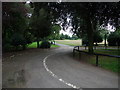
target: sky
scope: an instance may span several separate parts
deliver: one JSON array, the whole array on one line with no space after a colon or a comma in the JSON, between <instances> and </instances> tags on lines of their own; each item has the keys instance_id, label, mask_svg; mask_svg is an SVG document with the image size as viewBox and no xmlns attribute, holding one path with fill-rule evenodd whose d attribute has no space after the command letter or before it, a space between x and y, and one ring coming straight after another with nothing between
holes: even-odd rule
<instances>
[{"instance_id":1,"label":"sky","mask_svg":"<svg viewBox=\"0 0 120 90\"><path fill-rule=\"evenodd\" d=\"M108 26L105 28L111 32L114 32L115 31L115 27L112 27L109 23Z\"/></svg>"},{"instance_id":2,"label":"sky","mask_svg":"<svg viewBox=\"0 0 120 90\"><path fill-rule=\"evenodd\" d=\"M26 3L30 3L30 0L27 0Z\"/></svg>"},{"instance_id":3,"label":"sky","mask_svg":"<svg viewBox=\"0 0 120 90\"><path fill-rule=\"evenodd\" d=\"M63 31L65 30L60 30L60 34L64 33L63 34L65 35L66 34L70 36L71 38L73 34L71 31L71 25L67 30Z\"/></svg>"},{"instance_id":4,"label":"sky","mask_svg":"<svg viewBox=\"0 0 120 90\"><path fill-rule=\"evenodd\" d=\"M74 35L73 34L70 30L71 27L68 28L68 29L64 31L63 29L62 31L61 29L60 34L63 33L65 35L66 34L70 36ZM107 24L109 25L104 28L110 32L114 32L115 31L115 27L113 27L109 24Z\"/></svg>"}]
</instances>

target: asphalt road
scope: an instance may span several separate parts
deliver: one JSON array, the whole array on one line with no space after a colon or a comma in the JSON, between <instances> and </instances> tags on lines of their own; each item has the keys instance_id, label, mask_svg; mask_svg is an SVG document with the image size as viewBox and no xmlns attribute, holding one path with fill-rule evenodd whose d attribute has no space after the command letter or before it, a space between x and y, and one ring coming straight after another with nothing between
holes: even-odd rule
<instances>
[{"instance_id":1,"label":"asphalt road","mask_svg":"<svg viewBox=\"0 0 120 90\"><path fill-rule=\"evenodd\" d=\"M21 52L16 55L12 55L11 57L5 58L3 60L3 85L1 85L5 88L118 88L118 75L115 73L102 69L98 67L93 66L79 61L72 57L72 51L73 47L68 46L59 44L61 47L53 49L32 49Z\"/></svg>"}]
</instances>

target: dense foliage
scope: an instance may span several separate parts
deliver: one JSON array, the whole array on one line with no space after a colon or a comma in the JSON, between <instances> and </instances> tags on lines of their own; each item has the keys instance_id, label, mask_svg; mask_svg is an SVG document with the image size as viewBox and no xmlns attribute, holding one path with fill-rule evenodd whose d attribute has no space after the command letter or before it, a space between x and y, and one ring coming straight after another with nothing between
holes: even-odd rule
<instances>
[{"instance_id":1,"label":"dense foliage","mask_svg":"<svg viewBox=\"0 0 120 90\"><path fill-rule=\"evenodd\" d=\"M32 36L27 29L28 27L28 17L27 12L28 14L28 10L25 6L24 3L19 3L15 2L17 3L3 3L3 9L2 7L3 11L2 13L3 25L3 29L2 36L3 40L2 45L3 43L3 50L5 51L9 49L7 48L12 48L10 47L15 46L17 48L18 46L22 46L24 50L26 45L27 44L31 42L30 37L28 42L27 40L29 39L27 38Z\"/></svg>"},{"instance_id":2,"label":"dense foliage","mask_svg":"<svg viewBox=\"0 0 120 90\"><path fill-rule=\"evenodd\" d=\"M50 42L46 41L42 41L41 46L40 44L40 48L50 48L51 46Z\"/></svg>"},{"instance_id":3,"label":"dense foliage","mask_svg":"<svg viewBox=\"0 0 120 90\"><path fill-rule=\"evenodd\" d=\"M37 47L39 48L40 47L39 42L41 40L49 40L58 38L59 39L67 39L71 37L64 35L59 36L59 32L61 29L66 30L71 26L71 30L74 34L75 35L71 38L77 39L77 37L81 38L85 38L88 43L88 49L90 53L93 53L93 46L94 42L97 43L102 41L101 35L98 32L98 27L102 26L104 27L108 25L108 23L112 26L114 26L117 30L120 26L120 4L117 2L112 2L107 3L99 2L88 2L80 3L82 2L77 3L69 2L31 2L30 5L22 2L10 3L5 2L4 1L2 10L3 28L2 37L3 35L3 50L6 50L11 47L16 47L16 49L21 46L24 50L26 46L34 40L38 41L37 42ZM111 40L109 39L114 37L119 38L118 36L119 36L117 31L115 31L116 32L109 36L108 42L110 42L112 39ZM119 40L113 39L119 42Z\"/></svg>"},{"instance_id":4,"label":"dense foliage","mask_svg":"<svg viewBox=\"0 0 120 90\"><path fill-rule=\"evenodd\" d=\"M79 39L78 36L74 35L72 35L72 37L66 34L64 35L63 33L58 36L60 37L55 39L58 40L62 40L66 39L71 40L75 40Z\"/></svg>"},{"instance_id":5,"label":"dense foliage","mask_svg":"<svg viewBox=\"0 0 120 90\"><path fill-rule=\"evenodd\" d=\"M87 34L88 41L89 45L88 44L89 50L89 52L93 53L93 47L94 39L93 41L94 36L94 32L97 28L96 29L98 22L101 27L101 25L103 26L107 26L108 22L111 26L112 25L117 28L118 28L120 24L119 25L120 18L119 20L120 14L119 15L120 11L120 8L119 10L120 4L117 2L111 3L95 2L90 2L78 3L68 2L70 3L66 2L62 2L60 3L54 3L48 4L51 6L52 10L53 10L59 14L58 17L59 15L59 20L60 20L64 30L68 28L70 26L72 26L72 28L71 30L79 37L84 37L84 34ZM67 18L71 18L70 19L68 22Z\"/></svg>"},{"instance_id":6,"label":"dense foliage","mask_svg":"<svg viewBox=\"0 0 120 90\"><path fill-rule=\"evenodd\" d=\"M99 43L103 41L103 39L99 32L95 32L93 38L93 42L96 43L96 46L98 42Z\"/></svg>"},{"instance_id":7,"label":"dense foliage","mask_svg":"<svg viewBox=\"0 0 120 90\"><path fill-rule=\"evenodd\" d=\"M111 46L120 46L120 29L116 30L116 31L111 33L108 38L108 45Z\"/></svg>"}]
</instances>

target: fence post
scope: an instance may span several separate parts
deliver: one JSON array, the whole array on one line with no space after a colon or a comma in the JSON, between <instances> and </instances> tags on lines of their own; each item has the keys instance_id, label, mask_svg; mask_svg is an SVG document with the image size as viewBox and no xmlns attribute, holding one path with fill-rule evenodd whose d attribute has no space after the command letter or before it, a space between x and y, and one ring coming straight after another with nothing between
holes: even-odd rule
<instances>
[{"instance_id":1,"label":"fence post","mask_svg":"<svg viewBox=\"0 0 120 90\"><path fill-rule=\"evenodd\" d=\"M96 66L98 66L98 55L96 55Z\"/></svg>"}]
</instances>

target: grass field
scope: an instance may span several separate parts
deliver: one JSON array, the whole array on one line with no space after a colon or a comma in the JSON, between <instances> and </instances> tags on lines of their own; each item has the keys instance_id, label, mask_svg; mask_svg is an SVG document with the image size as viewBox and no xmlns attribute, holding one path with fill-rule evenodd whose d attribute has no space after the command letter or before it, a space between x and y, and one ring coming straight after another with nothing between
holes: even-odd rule
<instances>
[{"instance_id":1,"label":"grass field","mask_svg":"<svg viewBox=\"0 0 120 90\"><path fill-rule=\"evenodd\" d=\"M110 71L116 72L120 72L119 70L120 64L119 65L120 60L119 62L118 58L109 57L105 56L99 56L98 61L99 59L99 66L105 69L112 70ZM119 50L111 49L98 49L100 50L95 50L95 53L107 54L112 55L120 55L119 51L120 52ZM96 64L96 56L95 55L91 55L91 58L90 56L88 60L87 58L87 62L94 65Z\"/></svg>"},{"instance_id":2,"label":"grass field","mask_svg":"<svg viewBox=\"0 0 120 90\"><path fill-rule=\"evenodd\" d=\"M120 50L114 49L97 49L99 50L94 50L95 53L99 53L112 55L120 55Z\"/></svg>"},{"instance_id":3,"label":"grass field","mask_svg":"<svg viewBox=\"0 0 120 90\"><path fill-rule=\"evenodd\" d=\"M79 40L56 40L55 39L56 43L68 45L73 46L78 46L82 45L82 40L81 39Z\"/></svg>"},{"instance_id":4,"label":"grass field","mask_svg":"<svg viewBox=\"0 0 120 90\"><path fill-rule=\"evenodd\" d=\"M28 45L28 48L37 48L37 42L33 42L33 43ZM52 43L51 47L53 48L56 47L60 47L58 45L54 45ZM41 42L40 41L40 43L41 43Z\"/></svg>"},{"instance_id":5,"label":"grass field","mask_svg":"<svg viewBox=\"0 0 120 90\"><path fill-rule=\"evenodd\" d=\"M110 70L114 72L120 72L118 68L119 64L118 63L118 58L108 57L103 56L99 56L99 66L106 69ZM96 57L94 56L89 60L89 64L90 63L95 65L96 61Z\"/></svg>"},{"instance_id":6,"label":"grass field","mask_svg":"<svg viewBox=\"0 0 120 90\"><path fill-rule=\"evenodd\" d=\"M58 43L67 45L74 46L78 46L82 45L82 39L78 39L80 40L54 40ZM104 44L105 41L104 40L100 43L97 44ZM108 42L107 41L107 43L108 43Z\"/></svg>"}]
</instances>

